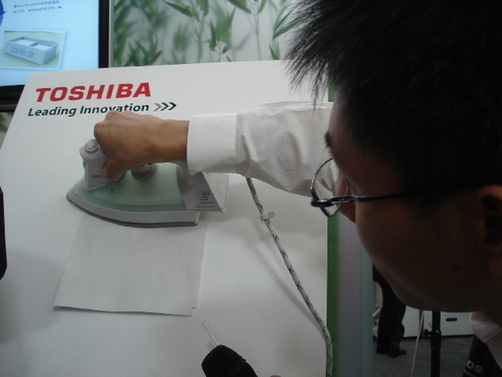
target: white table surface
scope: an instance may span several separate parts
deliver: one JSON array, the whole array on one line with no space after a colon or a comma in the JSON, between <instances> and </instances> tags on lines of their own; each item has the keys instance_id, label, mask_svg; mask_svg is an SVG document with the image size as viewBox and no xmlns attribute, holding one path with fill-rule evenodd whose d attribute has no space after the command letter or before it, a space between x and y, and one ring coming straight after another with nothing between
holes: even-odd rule
<instances>
[{"instance_id":1,"label":"white table surface","mask_svg":"<svg viewBox=\"0 0 502 377\"><path fill-rule=\"evenodd\" d=\"M315 323L298 293L252 201L243 177L231 176L227 213L203 213L208 224L202 265L199 304L190 317L131 313L113 313L55 308L54 301L70 250L82 219L87 215L69 203L65 197L66 192L82 175L79 146L91 137L93 124L102 119L102 114L83 117L27 117L28 111L34 104L34 94L26 94L18 107L0 154L0 181L5 197L8 267L5 277L0 282L0 376L204 376L199 364L211 348L210 340L200 323L207 320L219 340L245 357L260 377L279 373L282 377L324 376L324 342ZM326 276L326 221L319 211L310 207L308 198L285 193L260 182L255 182L266 211L276 212L273 222L308 293L321 314L325 314ZM213 86L232 69L242 72L270 73L262 84L253 74L237 83L234 79L218 86L222 93L235 91L247 81L255 83L257 90L239 91L242 101L235 105L221 97L222 106L201 106L201 113L210 108L214 111L239 111L256 104L292 98L283 79L278 78L276 62L258 62L241 64L201 65L200 70L209 70L212 74L193 78L203 87ZM136 71L143 81L163 73L177 75L172 67ZM32 89L41 82L56 85L61 76L41 75L32 81ZM97 73L90 71L77 77L73 73L63 79L84 81ZM261 93L265 83L274 88L275 93ZM190 114L180 112L168 116L184 118ZM130 75L130 71L124 69L119 75ZM65 101L54 105L65 106Z\"/></svg>"}]
</instances>

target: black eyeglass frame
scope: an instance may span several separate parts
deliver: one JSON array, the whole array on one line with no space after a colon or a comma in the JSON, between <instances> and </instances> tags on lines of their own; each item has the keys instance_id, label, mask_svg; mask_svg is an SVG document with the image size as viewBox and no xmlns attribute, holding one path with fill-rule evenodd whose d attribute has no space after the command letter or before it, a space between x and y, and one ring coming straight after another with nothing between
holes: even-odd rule
<instances>
[{"instance_id":1,"label":"black eyeglass frame","mask_svg":"<svg viewBox=\"0 0 502 377\"><path fill-rule=\"evenodd\" d=\"M444 185L413 191L397 193L376 195L348 195L334 196L330 198L320 199L315 190L315 184L318 174L324 166L334 159L330 158L320 166L314 175L311 181L310 189L312 197L311 204L314 207L320 208L327 217L333 217L340 209L341 205L356 202L366 202L389 199L414 195L422 194L430 192L447 191L455 189L471 189L483 186L479 184L473 185ZM327 208L338 204L338 208L332 213L328 212Z\"/></svg>"}]
</instances>

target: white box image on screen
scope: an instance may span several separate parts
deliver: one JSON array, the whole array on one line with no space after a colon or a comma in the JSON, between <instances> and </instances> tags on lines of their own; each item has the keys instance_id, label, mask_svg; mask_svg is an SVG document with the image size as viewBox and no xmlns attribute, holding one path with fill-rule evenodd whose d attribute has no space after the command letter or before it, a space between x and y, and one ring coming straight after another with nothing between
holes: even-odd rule
<instances>
[{"instance_id":1,"label":"white box image on screen","mask_svg":"<svg viewBox=\"0 0 502 377\"><path fill-rule=\"evenodd\" d=\"M35 38L19 37L6 41L5 46L5 52L11 55L42 65L46 63L56 55L56 53L58 44L59 43Z\"/></svg>"}]
</instances>

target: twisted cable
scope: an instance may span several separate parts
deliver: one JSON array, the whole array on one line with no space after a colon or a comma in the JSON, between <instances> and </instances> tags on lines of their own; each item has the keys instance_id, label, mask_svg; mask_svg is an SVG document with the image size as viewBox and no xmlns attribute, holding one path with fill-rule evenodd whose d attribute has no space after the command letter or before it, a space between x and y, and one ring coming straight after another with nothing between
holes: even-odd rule
<instances>
[{"instance_id":1,"label":"twisted cable","mask_svg":"<svg viewBox=\"0 0 502 377\"><path fill-rule=\"evenodd\" d=\"M278 235L271 223L270 219L275 216L273 212L267 213L265 212L259 199L253 182L250 178L246 178L252 197L258 209L261 219L266 225L273 239L292 278L294 283L306 304L312 315L316 321L320 329L326 345L326 377L332 377L332 342L330 334L325 323L320 316L311 301L298 277L298 276L291 263L288 255L280 242Z\"/></svg>"}]
</instances>

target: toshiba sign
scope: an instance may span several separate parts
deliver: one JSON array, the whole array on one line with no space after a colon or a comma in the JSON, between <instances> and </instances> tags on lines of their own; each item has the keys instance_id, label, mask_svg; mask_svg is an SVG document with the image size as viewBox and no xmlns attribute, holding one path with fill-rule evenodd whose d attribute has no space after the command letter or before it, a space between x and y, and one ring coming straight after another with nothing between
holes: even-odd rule
<instances>
[{"instance_id":1,"label":"toshiba sign","mask_svg":"<svg viewBox=\"0 0 502 377\"><path fill-rule=\"evenodd\" d=\"M150 87L148 82L144 82L136 85L131 83L91 85L79 85L71 87L61 86L53 88L48 87L38 88L35 90L37 93L37 102L49 101L54 102L62 101L66 99L72 101L99 99L113 99L136 98L141 96L146 97L151 97Z\"/></svg>"},{"instance_id":2,"label":"toshiba sign","mask_svg":"<svg viewBox=\"0 0 502 377\"><path fill-rule=\"evenodd\" d=\"M151 111L156 112L171 111L176 107L176 103L169 100L154 102L151 98L151 91L149 82L143 82L138 84L127 83L113 84L103 84L56 86L53 87L40 85L34 88L36 102L36 106L30 107L27 114L30 117L59 116L65 116L72 117L77 115L104 114L112 110L117 111L147 112ZM71 101L75 103L69 106L61 101Z\"/></svg>"}]
</instances>

